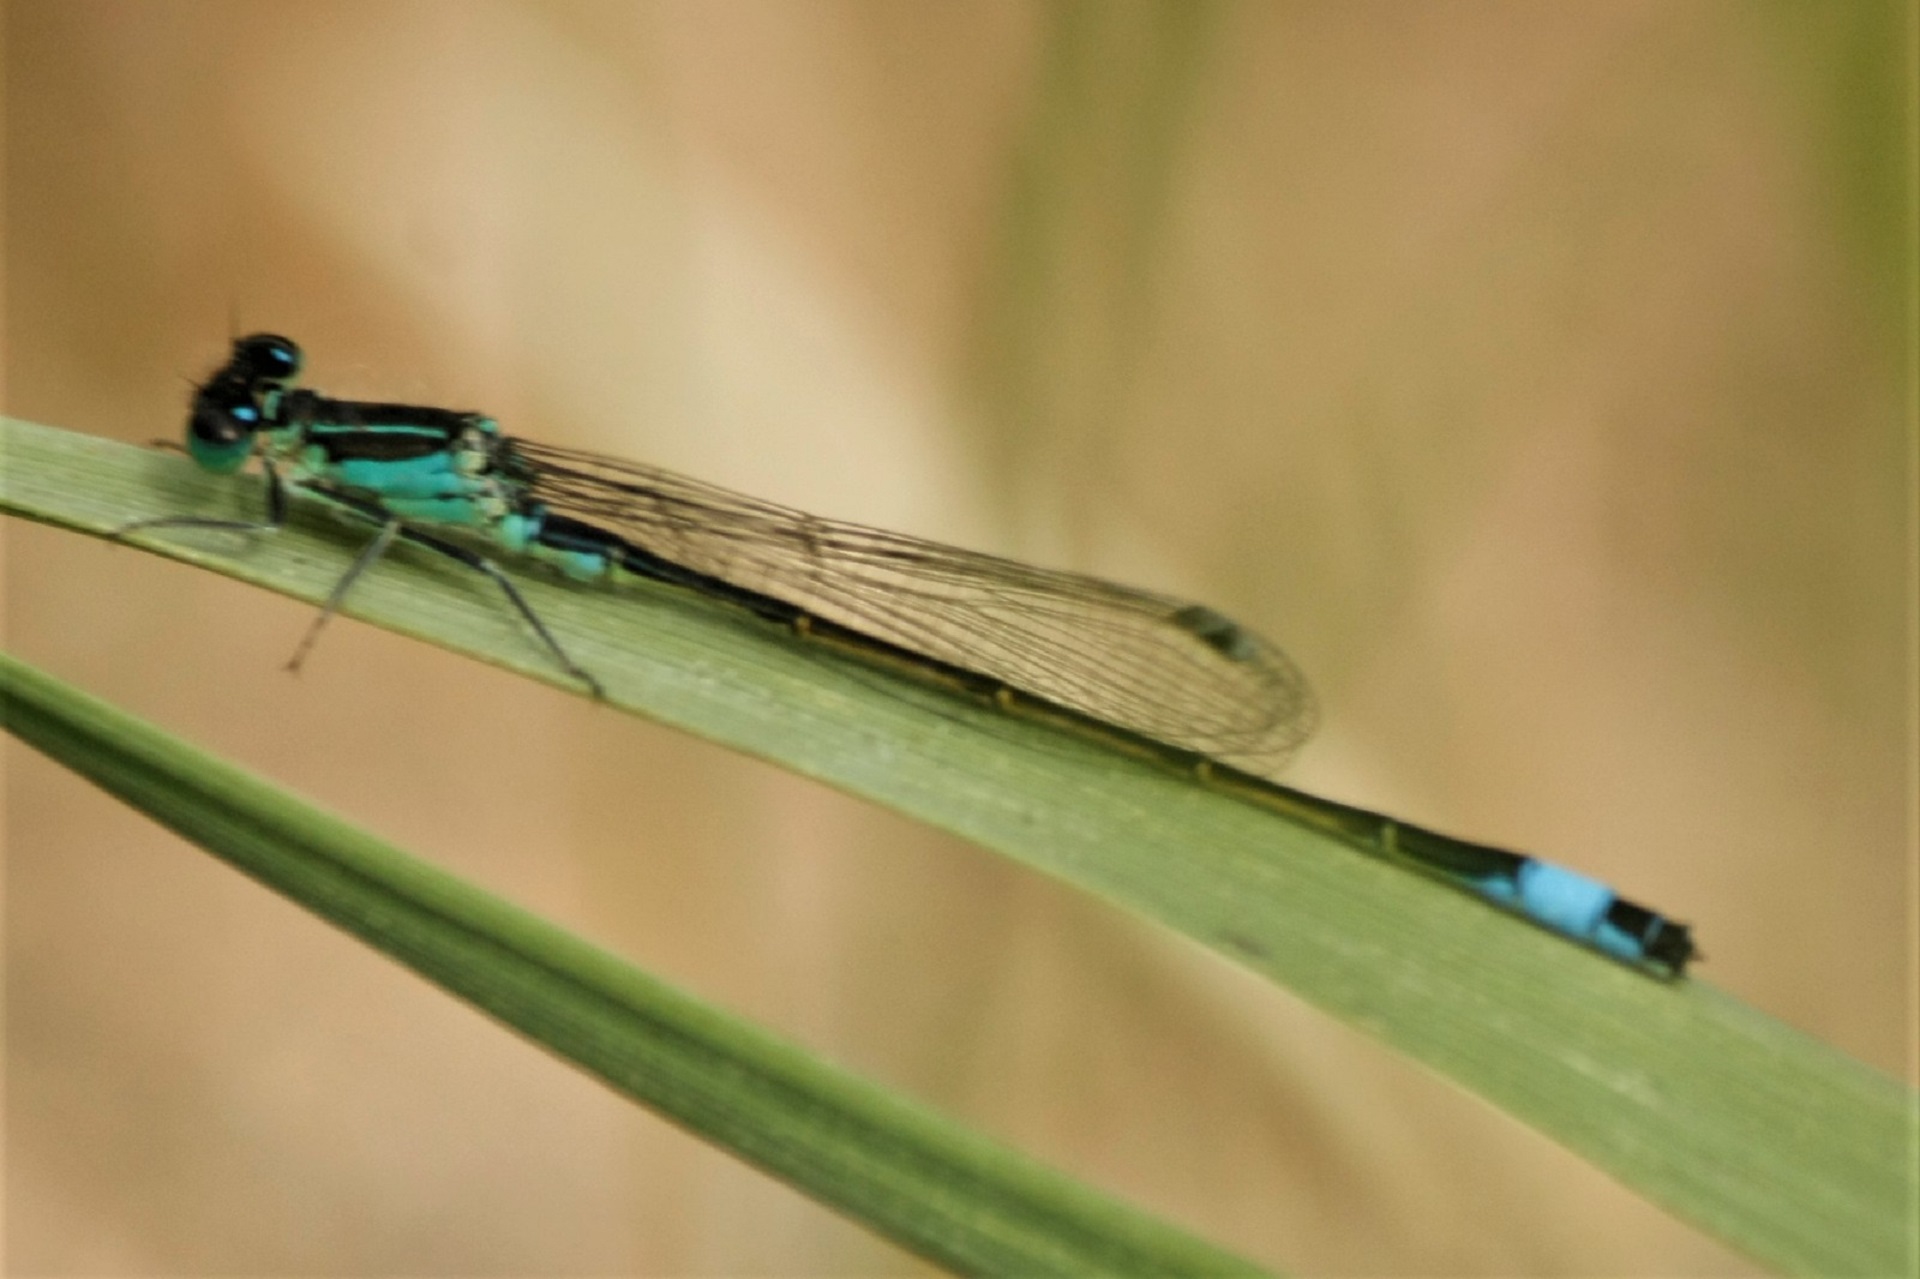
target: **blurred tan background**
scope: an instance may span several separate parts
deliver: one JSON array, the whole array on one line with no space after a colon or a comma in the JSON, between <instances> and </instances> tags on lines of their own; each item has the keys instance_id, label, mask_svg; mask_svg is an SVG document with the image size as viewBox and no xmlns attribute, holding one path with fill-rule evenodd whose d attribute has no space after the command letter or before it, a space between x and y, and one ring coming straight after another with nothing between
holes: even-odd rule
<instances>
[{"instance_id":1,"label":"blurred tan background","mask_svg":"<svg viewBox=\"0 0 1920 1279\"><path fill-rule=\"evenodd\" d=\"M811 509L1150 584L1215 603L1284 643L1317 684L1325 725L1288 776L1305 787L1572 863L1698 926L1706 980L1889 1073L1913 1079L1912 426L1908 372L1912 4L1533 4L259 3L12 0L5 14L5 411L127 441L178 433L188 382L221 358L230 332L272 327L305 344L313 383L339 394L485 408L522 434L639 457ZM1751 1267L1530 1132L1198 948L984 853L716 748L349 622L334 627L301 677L282 672L307 609L125 549L10 521L5 528L7 647L814 1048L1264 1261L1315 1274L1744 1274ZM917 1274L918 1263L611 1095L16 746L6 747L6 1272L21 1275Z\"/></svg>"}]
</instances>

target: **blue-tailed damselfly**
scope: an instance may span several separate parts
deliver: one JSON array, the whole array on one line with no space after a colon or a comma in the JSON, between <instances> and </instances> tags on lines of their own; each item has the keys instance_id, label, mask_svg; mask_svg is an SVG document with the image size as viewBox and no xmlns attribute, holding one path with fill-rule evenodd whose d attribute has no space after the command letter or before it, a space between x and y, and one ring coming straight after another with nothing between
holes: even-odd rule
<instances>
[{"instance_id":1,"label":"blue-tailed damselfly","mask_svg":"<svg viewBox=\"0 0 1920 1279\"><path fill-rule=\"evenodd\" d=\"M1299 792L1261 774L1278 768L1312 731L1315 707L1305 679L1276 647L1211 608L1103 581L806 514L643 465L514 438L481 413L336 399L294 386L303 361L296 343L274 334L239 338L226 364L195 388L186 449L202 468L228 474L259 458L268 481L265 522L184 516L141 521L121 529L173 527L267 530L285 522L290 492L361 518L378 531L333 590L293 658L296 665L357 578L399 540L433 551L490 577L563 669L599 696L599 681L577 664L505 573L475 545L543 563L578 581L650 578L725 601L788 631L999 706L1067 725L1173 767L1208 785L1332 831L1362 850L1430 873L1656 976L1678 977L1696 953L1687 927L1622 898L1591 878L1527 855L1453 838L1377 813Z\"/></svg>"}]
</instances>

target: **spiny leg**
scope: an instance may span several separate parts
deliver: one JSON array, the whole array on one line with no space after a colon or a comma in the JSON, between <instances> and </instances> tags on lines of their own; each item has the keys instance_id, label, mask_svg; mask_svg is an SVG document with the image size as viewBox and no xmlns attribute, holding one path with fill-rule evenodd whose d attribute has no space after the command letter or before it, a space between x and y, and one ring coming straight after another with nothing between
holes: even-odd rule
<instances>
[{"instance_id":1,"label":"spiny leg","mask_svg":"<svg viewBox=\"0 0 1920 1279\"><path fill-rule=\"evenodd\" d=\"M439 554L492 579L532 629L562 669L585 685L595 700L605 700L605 691L598 679L574 662L505 572L486 557L466 547L439 538L415 528L402 525L380 506L335 490L314 487L314 495L356 516L381 524L383 536L375 539L342 579L295 658L302 657L320 628L336 608L355 578L377 559L395 538Z\"/></svg>"},{"instance_id":2,"label":"spiny leg","mask_svg":"<svg viewBox=\"0 0 1920 1279\"><path fill-rule=\"evenodd\" d=\"M598 679L574 662L540 617L526 600L508 575L489 559L467 548L443 541L412 529L405 529L401 535L410 542L435 551L488 576L499 586L509 601L532 628L562 669L585 685L596 700L605 700L605 691Z\"/></svg>"},{"instance_id":3,"label":"spiny leg","mask_svg":"<svg viewBox=\"0 0 1920 1279\"><path fill-rule=\"evenodd\" d=\"M267 483L267 517L264 522L193 516L165 516L144 518L122 524L109 531L108 537L119 539L132 532L163 528L190 528L251 533L274 533L283 528L287 520L288 506L285 485L277 469L269 463L264 467Z\"/></svg>"},{"instance_id":4,"label":"spiny leg","mask_svg":"<svg viewBox=\"0 0 1920 1279\"><path fill-rule=\"evenodd\" d=\"M348 569L339 579L287 664L286 670L297 672L316 642L322 629L338 610L355 581L383 555L403 529L398 520L388 519Z\"/></svg>"}]
</instances>

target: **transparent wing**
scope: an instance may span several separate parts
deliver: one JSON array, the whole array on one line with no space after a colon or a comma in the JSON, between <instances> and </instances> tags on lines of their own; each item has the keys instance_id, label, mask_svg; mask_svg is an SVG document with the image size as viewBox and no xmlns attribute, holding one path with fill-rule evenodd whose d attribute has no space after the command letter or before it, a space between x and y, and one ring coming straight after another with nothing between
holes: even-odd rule
<instances>
[{"instance_id":1,"label":"transparent wing","mask_svg":"<svg viewBox=\"0 0 1920 1279\"><path fill-rule=\"evenodd\" d=\"M1312 731L1316 710L1305 679L1279 649L1209 608L1107 582L815 516L643 465L516 439L507 443L506 466L527 479L531 495L554 509L613 531L645 551L787 603L862 633L984 675L1119 727L1254 771L1276 770Z\"/></svg>"}]
</instances>

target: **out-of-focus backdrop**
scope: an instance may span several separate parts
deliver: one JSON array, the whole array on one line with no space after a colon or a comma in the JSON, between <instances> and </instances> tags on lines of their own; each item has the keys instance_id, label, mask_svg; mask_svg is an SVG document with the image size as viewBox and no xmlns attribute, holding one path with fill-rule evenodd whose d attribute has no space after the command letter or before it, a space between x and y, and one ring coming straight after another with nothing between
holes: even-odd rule
<instances>
[{"instance_id":1,"label":"out-of-focus backdrop","mask_svg":"<svg viewBox=\"0 0 1920 1279\"><path fill-rule=\"evenodd\" d=\"M339 394L488 409L521 434L641 458L814 510L1148 584L1212 602L1284 643L1319 689L1324 724L1289 781L1577 865L1698 926L1705 980L1892 1074L1912 1078L1910 219L1912 4L515 3L12 0L4 19L6 412L127 441L178 433L186 391L236 332L271 327L306 345L312 382ZM1505 1117L1185 941L937 833L697 741L354 623L336 624L299 678L281 670L310 610L128 549L14 522L5 527L7 647L844 1063L1263 1260L1320 1273L1739 1274L1747 1264ZM6 748L6 1268L9 1274L913 1274L919 1263L606 1092L29 753Z\"/></svg>"}]
</instances>

